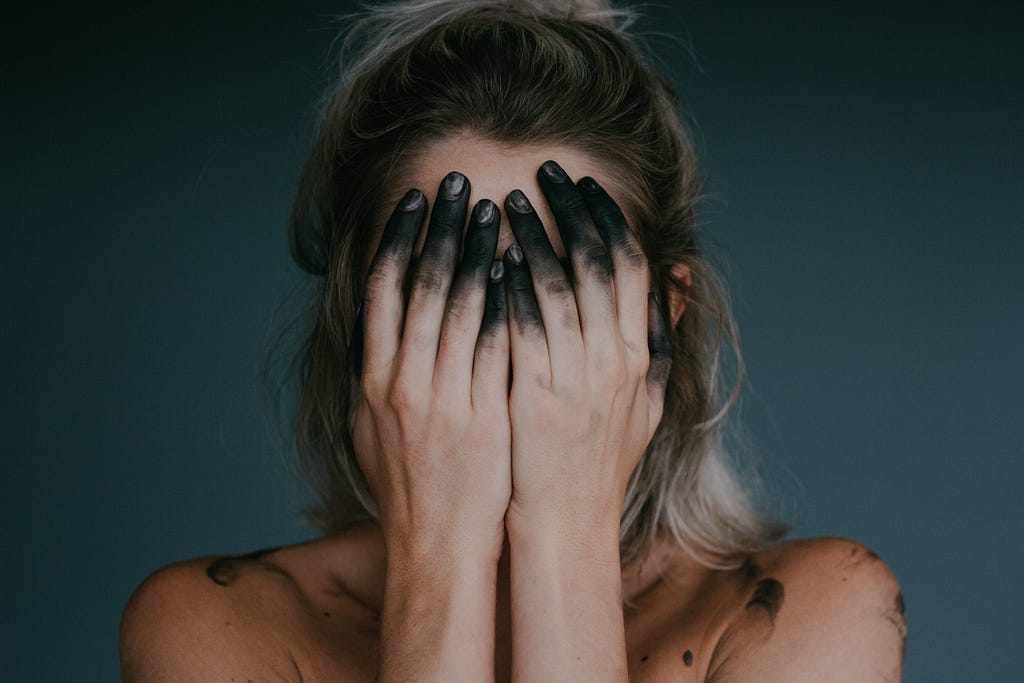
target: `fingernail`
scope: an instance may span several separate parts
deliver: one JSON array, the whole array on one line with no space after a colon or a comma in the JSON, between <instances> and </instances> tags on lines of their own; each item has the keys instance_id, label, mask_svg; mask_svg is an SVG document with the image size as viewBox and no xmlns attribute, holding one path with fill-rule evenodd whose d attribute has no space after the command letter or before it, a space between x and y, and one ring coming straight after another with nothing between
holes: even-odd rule
<instances>
[{"instance_id":1,"label":"fingernail","mask_svg":"<svg viewBox=\"0 0 1024 683\"><path fill-rule=\"evenodd\" d=\"M512 208L521 213L526 213L532 210L530 203L524 194L519 189L515 189L508 197L508 201Z\"/></svg>"},{"instance_id":2,"label":"fingernail","mask_svg":"<svg viewBox=\"0 0 1024 683\"><path fill-rule=\"evenodd\" d=\"M567 180L567 176L562 168L557 163L552 160L548 160L542 164L541 168L548 178L555 182L564 182Z\"/></svg>"},{"instance_id":3,"label":"fingernail","mask_svg":"<svg viewBox=\"0 0 1024 683\"><path fill-rule=\"evenodd\" d=\"M508 247L505 253L512 262L517 265L521 264L523 260L523 252L518 244L514 243Z\"/></svg>"},{"instance_id":4,"label":"fingernail","mask_svg":"<svg viewBox=\"0 0 1024 683\"><path fill-rule=\"evenodd\" d=\"M586 176L579 180L578 185L579 188L588 191L594 191L598 190L599 186L593 178L589 176Z\"/></svg>"},{"instance_id":5,"label":"fingernail","mask_svg":"<svg viewBox=\"0 0 1024 683\"><path fill-rule=\"evenodd\" d=\"M464 187L465 183L465 178L462 174L453 171L446 176L443 181L441 190L444 197L448 199L457 199Z\"/></svg>"},{"instance_id":6,"label":"fingernail","mask_svg":"<svg viewBox=\"0 0 1024 683\"><path fill-rule=\"evenodd\" d=\"M485 199L477 203L476 212L476 217L477 223L482 225L490 223L494 217L496 207L492 201Z\"/></svg>"},{"instance_id":7,"label":"fingernail","mask_svg":"<svg viewBox=\"0 0 1024 683\"><path fill-rule=\"evenodd\" d=\"M490 280L493 284L499 281L503 278L504 272L504 264L502 260L494 259L490 271Z\"/></svg>"},{"instance_id":8,"label":"fingernail","mask_svg":"<svg viewBox=\"0 0 1024 683\"><path fill-rule=\"evenodd\" d=\"M418 208L421 204L423 195L419 190L414 188L409 190L403 197L400 202L398 208L401 211L410 211Z\"/></svg>"}]
</instances>

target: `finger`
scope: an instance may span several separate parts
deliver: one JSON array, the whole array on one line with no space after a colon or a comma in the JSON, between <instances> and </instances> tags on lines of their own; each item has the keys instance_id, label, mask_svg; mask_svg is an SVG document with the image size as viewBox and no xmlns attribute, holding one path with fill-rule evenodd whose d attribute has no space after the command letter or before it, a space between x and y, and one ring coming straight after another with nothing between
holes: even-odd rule
<instances>
[{"instance_id":1,"label":"finger","mask_svg":"<svg viewBox=\"0 0 1024 683\"><path fill-rule=\"evenodd\" d=\"M668 320L669 319L659 295L652 292L648 294L647 317L647 331L650 360L646 378L651 420L650 431L653 434L662 417L666 392L675 349Z\"/></svg>"},{"instance_id":2,"label":"finger","mask_svg":"<svg viewBox=\"0 0 1024 683\"><path fill-rule=\"evenodd\" d=\"M470 187L467 179L460 173L450 172L441 183L431 214L427 233L419 260L411 276L409 299L402 339L401 353L403 370L417 376L420 381L429 381L433 376L443 318L464 227Z\"/></svg>"},{"instance_id":3,"label":"finger","mask_svg":"<svg viewBox=\"0 0 1024 683\"><path fill-rule=\"evenodd\" d=\"M517 188L506 199L506 215L527 266L518 266L532 277L531 305L536 305L546 334L546 347L550 353L551 372L576 373L583 362L583 339L580 328L576 297L569 277L556 255L541 221L534 208L524 194ZM514 281L508 279L507 286L517 286ZM510 277L506 262L506 278Z\"/></svg>"},{"instance_id":4,"label":"finger","mask_svg":"<svg viewBox=\"0 0 1024 683\"><path fill-rule=\"evenodd\" d=\"M557 163L549 159L539 168L537 178L556 220L558 230L566 249L585 344L589 349L599 340L619 342L618 337L607 339L609 331L618 332L613 264L605 240L599 232L581 192Z\"/></svg>"},{"instance_id":5,"label":"finger","mask_svg":"<svg viewBox=\"0 0 1024 683\"><path fill-rule=\"evenodd\" d=\"M507 306L504 275L504 264L502 260L493 260L489 273L489 281L487 287L485 308L476 344L472 370L472 388L471 405L477 407L498 408L503 403L507 404L510 354L509 345L509 333L507 321Z\"/></svg>"},{"instance_id":6,"label":"finger","mask_svg":"<svg viewBox=\"0 0 1024 683\"><path fill-rule=\"evenodd\" d=\"M622 337L627 347L635 353L642 353L645 343L643 333L646 308L644 304L649 287L650 277L647 258L641 245L632 231L620 207L592 177L586 176L579 181L578 186L598 229L608 246L615 275L615 303Z\"/></svg>"},{"instance_id":7,"label":"finger","mask_svg":"<svg viewBox=\"0 0 1024 683\"><path fill-rule=\"evenodd\" d=\"M551 365L545 326L535 293L529 265L520 246L514 243L507 248L503 256L505 289L507 302L508 326L510 341L510 356L514 381L518 378L534 377L549 385L551 378Z\"/></svg>"},{"instance_id":8,"label":"finger","mask_svg":"<svg viewBox=\"0 0 1024 683\"><path fill-rule=\"evenodd\" d=\"M423 193L416 189L410 189L399 202L384 228L378 248L369 268L365 286L363 308L365 341L362 354L363 374L373 374L391 367L400 347L405 308L403 289L411 253L423 222L427 203Z\"/></svg>"},{"instance_id":9,"label":"finger","mask_svg":"<svg viewBox=\"0 0 1024 683\"><path fill-rule=\"evenodd\" d=\"M500 214L495 204L490 199L483 199L474 207L463 246L463 257L456 272L447 303L442 327L434 378L435 386L449 385L455 393L462 392L469 399L472 384L474 355L488 292L488 282L498 238Z\"/></svg>"}]
</instances>

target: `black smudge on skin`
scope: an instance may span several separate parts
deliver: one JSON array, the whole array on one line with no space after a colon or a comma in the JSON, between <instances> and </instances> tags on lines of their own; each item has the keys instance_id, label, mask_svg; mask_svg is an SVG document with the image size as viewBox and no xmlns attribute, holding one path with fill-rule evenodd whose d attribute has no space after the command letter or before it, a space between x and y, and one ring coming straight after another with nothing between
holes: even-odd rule
<instances>
[{"instance_id":1,"label":"black smudge on skin","mask_svg":"<svg viewBox=\"0 0 1024 683\"><path fill-rule=\"evenodd\" d=\"M690 650L686 650L682 656L682 660L685 666L690 667L693 662L693 655Z\"/></svg>"},{"instance_id":2,"label":"black smudge on skin","mask_svg":"<svg viewBox=\"0 0 1024 683\"><path fill-rule=\"evenodd\" d=\"M901 640L901 658L905 658L907 635L906 606L902 592L897 592L894 601L894 607L893 611L887 612L885 616L895 627Z\"/></svg>"},{"instance_id":3,"label":"black smudge on skin","mask_svg":"<svg viewBox=\"0 0 1024 683\"><path fill-rule=\"evenodd\" d=\"M749 556L744 561L740 568L741 573L748 578L754 578L760 574L760 569Z\"/></svg>"},{"instance_id":4,"label":"black smudge on skin","mask_svg":"<svg viewBox=\"0 0 1024 683\"><path fill-rule=\"evenodd\" d=\"M648 655L644 655L641 659L641 662L646 662L649 658L649 656Z\"/></svg>"},{"instance_id":5,"label":"black smudge on skin","mask_svg":"<svg viewBox=\"0 0 1024 683\"><path fill-rule=\"evenodd\" d=\"M847 569L858 566L866 561L878 561L882 558L871 549L864 548L865 553L861 554L862 547L858 545L853 545L850 549L850 551L842 568Z\"/></svg>"},{"instance_id":6,"label":"black smudge on skin","mask_svg":"<svg viewBox=\"0 0 1024 683\"><path fill-rule=\"evenodd\" d=\"M754 592L751 598L746 605L746 609L762 608L773 621L781 608L784 600L784 587L782 583L772 578L767 578L758 582Z\"/></svg>"},{"instance_id":7,"label":"black smudge on skin","mask_svg":"<svg viewBox=\"0 0 1024 683\"><path fill-rule=\"evenodd\" d=\"M216 584L225 587L230 586L237 578L238 571L243 567L259 563L266 556L280 549L282 545L258 550L245 554L230 556L223 556L216 559L208 565L206 572L208 578Z\"/></svg>"}]
</instances>

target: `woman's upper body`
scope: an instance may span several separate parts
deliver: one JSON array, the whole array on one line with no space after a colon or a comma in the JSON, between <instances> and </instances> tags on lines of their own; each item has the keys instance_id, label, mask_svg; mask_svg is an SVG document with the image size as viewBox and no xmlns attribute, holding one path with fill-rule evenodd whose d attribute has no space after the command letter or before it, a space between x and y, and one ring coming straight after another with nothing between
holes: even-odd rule
<instances>
[{"instance_id":1,"label":"woman's upper body","mask_svg":"<svg viewBox=\"0 0 1024 683\"><path fill-rule=\"evenodd\" d=\"M122 621L122 663L125 680L554 680L868 681L898 679L905 626L899 590L887 566L863 546L837 538L771 544L785 531L759 513L724 449L724 418L739 385L728 381L722 350L729 340L741 362L727 295L696 234L699 179L696 157L671 86L650 68L617 21L626 15L597 0L408 0L371 11L366 47L325 101L317 140L297 193L290 234L295 261L318 280L311 324L303 349L296 446L318 498L312 517L328 535L309 543L236 557L205 558L173 565L149 578L130 600Z\"/></svg>"},{"instance_id":2,"label":"woman's upper body","mask_svg":"<svg viewBox=\"0 0 1024 683\"><path fill-rule=\"evenodd\" d=\"M712 570L698 563L667 541L642 561L624 569L623 596L634 604L624 608L629 681L899 681L905 625L902 598L887 565L865 546L842 538L816 538L776 544L750 556L737 570ZM122 623L122 670L125 681L375 681L383 585L384 544L378 527L368 522L338 534L256 555L200 558L166 567L149 578L132 597ZM508 614L507 574L500 571L495 640L495 680L509 680L509 625L499 617Z\"/></svg>"}]
</instances>

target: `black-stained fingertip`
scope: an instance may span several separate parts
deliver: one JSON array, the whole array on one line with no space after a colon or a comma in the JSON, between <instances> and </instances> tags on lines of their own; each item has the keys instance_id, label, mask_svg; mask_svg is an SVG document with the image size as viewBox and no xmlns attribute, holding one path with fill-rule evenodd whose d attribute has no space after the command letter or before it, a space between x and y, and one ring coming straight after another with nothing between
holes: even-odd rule
<instances>
[{"instance_id":1,"label":"black-stained fingertip","mask_svg":"<svg viewBox=\"0 0 1024 683\"><path fill-rule=\"evenodd\" d=\"M497 214L497 207L490 199L481 199L474 208L476 222L480 225L486 225L492 222Z\"/></svg>"},{"instance_id":2,"label":"black-stained fingertip","mask_svg":"<svg viewBox=\"0 0 1024 683\"><path fill-rule=\"evenodd\" d=\"M457 172L453 171L448 173L442 182L441 189L442 195L447 199L457 199L466 185L466 180L465 176Z\"/></svg>"},{"instance_id":3,"label":"black-stained fingertip","mask_svg":"<svg viewBox=\"0 0 1024 683\"><path fill-rule=\"evenodd\" d=\"M519 265L523 262L523 253L521 247L517 244L514 243L506 249L505 256L507 258L514 264Z\"/></svg>"},{"instance_id":4,"label":"black-stained fingertip","mask_svg":"<svg viewBox=\"0 0 1024 683\"><path fill-rule=\"evenodd\" d=\"M560 183L568 181L568 176L558 163L552 160L547 160L541 167L541 171L545 174L547 178L554 182Z\"/></svg>"},{"instance_id":5,"label":"black-stained fingertip","mask_svg":"<svg viewBox=\"0 0 1024 683\"><path fill-rule=\"evenodd\" d=\"M408 191L399 202L398 210L403 211L410 211L418 209L422 204L423 194L420 190L413 188Z\"/></svg>"},{"instance_id":6,"label":"black-stained fingertip","mask_svg":"<svg viewBox=\"0 0 1024 683\"><path fill-rule=\"evenodd\" d=\"M507 197L507 205L519 213L527 213L531 211L532 207L529 201L521 190L516 189Z\"/></svg>"},{"instance_id":7,"label":"black-stained fingertip","mask_svg":"<svg viewBox=\"0 0 1024 683\"><path fill-rule=\"evenodd\" d=\"M490 282L494 283L502 280L504 273L504 264L502 260L494 259L490 271Z\"/></svg>"},{"instance_id":8,"label":"black-stained fingertip","mask_svg":"<svg viewBox=\"0 0 1024 683\"><path fill-rule=\"evenodd\" d=\"M577 186L582 190L590 192L594 192L600 189L600 188L596 181L591 176L585 176L578 181Z\"/></svg>"}]
</instances>

